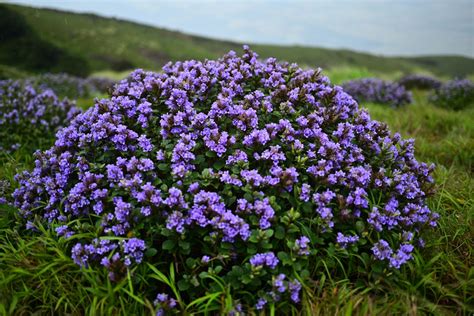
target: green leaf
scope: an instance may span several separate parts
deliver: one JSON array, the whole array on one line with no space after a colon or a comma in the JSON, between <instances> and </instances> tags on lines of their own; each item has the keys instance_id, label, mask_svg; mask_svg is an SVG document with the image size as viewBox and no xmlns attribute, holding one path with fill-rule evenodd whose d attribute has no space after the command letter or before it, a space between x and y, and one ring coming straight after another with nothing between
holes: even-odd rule
<instances>
[{"instance_id":1,"label":"green leaf","mask_svg":"<svg viewBox=\"0 0 474 316\"><path fill-rule=\"evenodd\" d=\"M258 235L258 231L254 230L251 233L251 234L248 240L250 241L248 242L254 243L258 243L259 239Z\"/></svg>"},{"instance_id":2,"label":"green leaf","mask_svg":"<svg viewBox=\"0 0 474 316\"><path fill-rule=\"evenodd\" d=\"M253 244L252 244L248 246L247 249L247 253L252 255L253 254L257 253L257 247Z\"/></svg>"},{"instance_id":3,"label":"green leaf","mask_svg":"<svg viewBox=\"0 0 474 316\"><path fill-rule=\"evenodd\" d=\"M186 280L179 280L177 283L178 287L180 291L185 291L189 289L190 287L190 283Z\"/></svg>"},{"instance_id":4,"label":"green leaf","mask_svg":"<svg viewBox=\"0 0 474 316\"><path fill-rule=\"evenodd\" d=\"M365 225L363 221L357 221L355 224L356 230L360 233L364 232L365 229Z\"/></svg>"},{"instance_id":5,"label":"green leaf","mask_svg":"<svg viewBox=\"0 0 474 316\"><path fill-rule=\"evenodd\" d=\"M309 278L310 274L310 273L307 269L303 269L299 274L302 279L305 279Z\"/></svg>"},{"instance_id":6,"label":"green leaf","mask_svg":"<svg viewBox=\"0 0 474 316\"><path fill-rule=\"evenodd\" d=\"M211 158L216 157L216 153L212 151L206 151L205 156L206 154L206 156Z\"/></svg>"},{"instance_id":7,"label":"green leaf","mask_svg":"<svg viewBox=\"0 0 474 316\"><path fill-rule=\"evenodd\" d=\"M157 164L159 165L157 166L159 170L163 171L167 171L171 169L169 168L168 164L164 163L159 163L161 164Z\"/></svg>"},{"instance_id":8,"label":"green leaf","mask_svg":"<svg viewBox=\"0 0 474 316\"><path fill-rule=\"evenodd\" d=\"M190 248L190 243L185 241L180 240L179 243L179 247L183 249L184 250L189 250Z\"/></svg>"},{"instance_id":9,"label":"green leaf","mask_svg":"<svg viewBox=\"0 0 474 316\"><path fill-rule=\"evenodd\" d=\"M222 270L224 268L220 265L219 265L214 268L214 272L215 274L219 274Z\"/></svg>"},{"instance_id":10,"label":"green leaf","mask_svg":"<svg viewBox=\"0 0 474 316\"><path fill-rule=\"evenodd\" d=\"M176 244L177 243L173 240L166 240L162 245L162 249L165 250L171 250L175 248Z\"/></svg>"},{"instance_id":11,"label":"green leaf","mask_svg":"<svg viewBox=\"0 0 474 316\"><path fill-rule=\"evenodd\" d=\"M276 239L280 239L280 240L285 238L285 229L282 225L278 225L277 227L276 225L275 232L275 237Z\"/></svg>"},{"instance_id":12,"label":"green leaf","mask_svg":"<svg viewBox=\"0 0 474 316\"><path fill-rule=\"evenodd\" d=\"M225 162L223 159L219 159L221 160L216 161L213 166L214 168L218 170L222 169L223 166L224 168Z\"/></svg>"},{"instance_id":13,"label":"green leaf","mask_svg":"<svg viewBox=\"0 0 474 316\"><path fill-rule=\"evenodd\" d=\"M187 258L186 260L186 264L188 268L193 269L195 267L196 263L197 260L193 258Z\"/></svg>"},{"instance_id":14,"label":"green leaf","mask_svg":"<svg viewBox=\"0 0 474 316\"><path fill-rule=\"evenodd\" d=\"M158 250L155 248L148 248L145 253L145 256L150 257L155 256L157 254Z\"/></svg>"},{"instance_id":15,"label":"green leaf","mask_svg":"<svg viewBox=\"0 0 474 316\"><path fill-rule=\"evenodd\" d=\"M265 231L265 236L267 239L272 237L274 233L275 232L271 229L269 229Z\"/></svg>"},{"instance_id":16,"label":"green leaf","mask_svg":"<svg viewBox=\"0 0 474 316\"><path fill-rule=\"evenodd\" d=\"M252 278L249 275L245 274L244 274L241 279L242 279L242 283L247 284L251 283L252 282Z\"/></svg>"},{"instance_id":17,"label":"green leaf","mask_svg":"<svg viewBox=\"0 0 474 316\"><path fill-rule=\"evenodd\" d=\"M194 161L195 164L200 164L206 160L204 156L202 155L198 155Z\"/></svg>"},{"instance_id":18,"label":"green leaf","mask_svg":"<svg viewBox=\"0 0 474 316\"><path fill-rule=\"evenodd\" d=\"M277 256L282 262L283 263L290 261L291 261L291 260L289 256L286 252L281 251L277 253Z\"/></svg>"}]
</instances>

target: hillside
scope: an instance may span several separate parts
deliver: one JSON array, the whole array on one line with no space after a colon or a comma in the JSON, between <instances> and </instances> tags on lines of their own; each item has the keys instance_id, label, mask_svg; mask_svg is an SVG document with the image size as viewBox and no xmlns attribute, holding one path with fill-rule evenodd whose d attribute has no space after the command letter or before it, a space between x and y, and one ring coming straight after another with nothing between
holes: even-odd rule
<instances>
[{"instance_id":1,"label":"hillside","mask_svg":"<svg viewBox=\"0 0 474 316\"><path fill-rule=\"evenodd\" d=\"M29 72L56 71L64 71L80 75L85 75L93 71L108 70L122 71L134 68L157 69L170 60L216 58L231 49L239 49L242 44L199 37L112 18L106 18L91 14L79 14L48 9L39 9L15 5L0 5L0 66L16 67ZM441 76L466 76L474 73L474 59L455 56L433 56L410 58L384 57L346 50L339 50L294 46L252 45L253 49L259 53L263 58L273 56L280 59L315 67L332 68L338 66L346 66L366 68L378 72L395 72L428 71Z\"/></svg>"}]
</instances>

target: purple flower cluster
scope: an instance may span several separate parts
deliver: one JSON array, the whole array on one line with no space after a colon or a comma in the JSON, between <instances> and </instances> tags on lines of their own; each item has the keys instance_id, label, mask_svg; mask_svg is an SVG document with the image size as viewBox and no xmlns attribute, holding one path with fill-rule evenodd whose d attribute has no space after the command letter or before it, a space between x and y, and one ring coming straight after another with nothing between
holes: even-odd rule
<instances>
[{"instance_id":1,"label":"purple flower cluster","mask_svg":"<svg viewBox=\"0 0 474 316\"><path fill-rule=\"evenodd\" d=\"M62 237L99 231L98 239L81 238L71 251L75 262L83 266L105 266L115 279L120 277L120 272L142 261L155 259L143 256L147 248L161 249L160 260L172 260L184 274L200 273L186 265L186 258L197 258L199 268L210 269L217 264L224 268L219 276L227 281L236 277L235 285L246 291L263 291L260 299L243 303L261 308L272 299L268 292L288 293L292 302L298 302L302 286L285 266L296 261L302 267L319 256L311 247L310 240L318 240L318 248L337 241L342 247L363 238L360 247L348 247L348 251L369 251L374 246L374 260L398 260L390 265L396 268L410 257L408 246L418 241L419 231L427 224L435 224L436 215L427 208L425 202L433 182L430 166L415 159L413 142L392 134L385 125L371 119L341 87L334 86L317 70L305 70L272 58L261 62L255 53L245 47L243 57L231 52L218 60L176 62L165 65L161 74L136 70L128 79L116 85L109 99L98 100L93 108L75 118L70 125L59 132L54 147L36 155L35 168L18 176L19 188L14 192L15 203L30 228L39 220L53 227ZM397 232L414 234L409 238L392 238ZM398 250L386 255L380 255L388 246ZM288 273L275 284L271 280L284 272ZM378 248L382 237L391 243ZM363 232L355 229L362 222ZM197 286L194 291L207 289Z\"/></svg>"},{"instance_id":2,"label":"purple flower cluster","mask_svg":"<svg viewBox=\"0 0 474 316\"><path fill-rule=\"evenodd\" d=\"M412 102L412 97L411 92L407 91L401 84L394 82L386 81L376 78L366 78L362 79L359 79L346 82L342 84L344 91L360 102L370 102L384 104L394 107L398 107Z\"/></svg>"},{"instance_id":3,"label":"purple flower cluster","mask_svg":"<svg viewBox=\"0 0 474 316\"><path fill-rule=\"evenodd\" d=\"M425 75L414 74L410 74L403 77L396 82L401 85L407 89L411 89L430 90L439 88L442 84L441 81L433 77Z\"/></svg>"},{"instance_id":4,"label":"purple flower cluster","mask_svg":"<svg viewBox=\"0 0 474 316\"><path fill-rule=\"evenodd\" d=\"M7 204L7 203L9 199L8 193L10 190L10 186L11 188L10 182L6 180L0 180L0 205L3 204Z\"/></svg>"},{"instance_id":5,"label":"purple flower cluster","mask_svg":"<svg viewBox=\"0 0 474 316\"><path fill-rule=\"evenodd\" d=\"M412 253L415 247L411 244L407 243L402 244L396 252L390 246L385 240L381 239L379 242L375 243L372 249L374 256L380 260L388 260L389 266L398 269L401 265L405 263L412 258Z\"/></svg>"},{"instance_id":6,"label":"purple flower cluster","mask_svg":"<svg viewBox=\"0 0 474 316\"><path fill-rule=\"evenodd\" d=\"M266 253L261 253L257 254L250 258L250 264L251 264L253 268L259 268L265 266L267 266L272 269L275 269L279 262L278 258L277 258L273 252L270 252Z\"/></svg>"},{"instance_id":7,"label":"purple flower cluster","mask_svg":"<svg viewBox=\"0 0 474 316\"><path fill-rule=\"evenodd\" d=\"M308 237L304 236L303 236L295 240L295 247L297 251L298 255L305 256L309 255L310 253L309 246L310 240Z\"/></svg>"},{"instance_id":8,"label":"purple flower cluster","mask_svg":"<svg viewBox=\"0 0 474 316\"><path fill-rule=\"evenodd\" d=\"M66 99L60 100L53 91L49 90L36 89L31 85L21 81L4 80L0 82L0 151L13 151L19 148L20 144L32 146L32 150L45 145L43 143L49 144L55 133L63 126L67 125L80 111L76 108L74 103Z\"/></svg>"},{"instance_id":9,"label":"purple flower cluster","mask_svg":"<svg viewBox=\"0 0 474 316\"><path fill-rule=\"evenodd\" d=\"M277 302L282 300L283 296L287 295L292 302L296 303L300 302L300 294L302 286L300 282L296 279L292 280L288 280L286 275L281 273L273 277L272 282L272 289L264 295L258 299L255 305L255 309L262 310L266 304L270 301Z\"/></svg>"},{"instance_id":10,"label":"purple flower cluster","mask_svg":"<svg viewBox=\"0 0 474 316\"><path fill-rule=\"evenodd\" d=\"M346 248L349 244L353 244L357 242L359 240L359 236L357 235L345 235L340 232L338 232L337 237L337 242L342 248Z\"/></svg>"},{"instance_id":11,"label":"purple flower cluster","mask_svg":"<svg viewBox=\"0 0 474 316\"><path fill-rule=\"evenodd\" d=\"M474 83L468 79L457 79L445 83L433 92L430 96L430 101L436 105L445 108L455 110L461 110L470 107L474 105Z\"/></svg>"},{"instance_id":12,"label":"purple flower cluster","mask_svg":"<svg viewBox=\"0 0 474 316\"><path fill-rule=\"evenodd\" d=\"M161 316L166 315L168 310L169 311L175 309L177 306L177 301L173 298L169 297L169 295L164 293L161 293L157 295L155 300L154 301L154 305L158 308L156 314L156 316Z\"/></svg>"}]
</instances>

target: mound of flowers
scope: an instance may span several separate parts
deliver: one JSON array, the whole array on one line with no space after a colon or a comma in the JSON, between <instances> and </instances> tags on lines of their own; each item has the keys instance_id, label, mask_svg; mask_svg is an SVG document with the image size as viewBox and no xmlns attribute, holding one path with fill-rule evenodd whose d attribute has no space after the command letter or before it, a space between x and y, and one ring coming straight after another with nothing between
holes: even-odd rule
<instances>
[{"instance_id":1,"label":"mound of flowers","mask_svg":"<svg viewBox=\"0 0 474 316\"><path fill-rule=\"evenodd\" d=\"M396 82L401 85L407 89L411 89L430 90L439 88L442 84L441 81L433 77L425 75L414 74L410 74L403 77Z\"/></svg>"},{"instance_id":2,"label":"mound of flowers","mask_svg":"<svg viewBox=\"0 0 474 316\"><path fill-rule=\"evenodd\" d=\"M18 149L22 145L30 146L34 149L44 147L43 143L51 145L51 140L60 127L67 125L80 112L75 106L75 104L67 99L60 100L51 89L44 90L36 88L26 82L20 81L4 80L0 82L0 151L10 151Z\"/></svg>"},{"instance_id":3,"label":"mound of flowers","mask_svg":"<svg viewBox=\"0 0 474 316\"><path fill-rule=\"evenodd\" d=\"M423 228L436 225L437 215L429 210L425 203L433 184L432 167L415 159L413 140L402 140L399 134L392 135L385 125L372 120L342 88L333 85L317 70L302 70L293 64L279 63L273 57L261 62L247 46L242 57L231 51L220 60L176 62L165 66L162 73L137 71L116 86L111 98L97 101L95 105L58 133L55 145L49 150L36 154L36 168L19 176L20 186L14 193L15 203L31 230L39 223L50 225L60 237L75 239L70 255L79 266L108 270L110 279L117 281L135 266L149 264L166 272L173 262L181 297L190 301L225 283L239 307L263 309L271 302L300 303L304 286L325 269L313 270L328 254L346 256L353 254L365 259L369 265L397 269L410 260ZM182 308L170 288L160 287L155 301L159 312Z\"/></svg>"},{"instance_id":4,"label":"mound of flowers","mask_svg":"<svg viewBox=\"0 0 474 316\"><path fill-rule=\"evenodd\" d=\"M430 101L436 105L445 108L455 110L461 110L469 107L474 105L474 83L468 79L456 79L445 83L442 85L432 93L430 97Z\"/></svg>"},{"instance_id":5,"label":"mound of flowers","mask_svg":"<svg viewBox=\"0 0 474 316\"><path fill-rule=\"evenodd\" d=\"M79 98L88 97L92 95L95 91L95 88L88 80L65 73L46 73L38 76L27 79L28 81L41 89L49 89L53 90L56 94L60 96L64 96L75 99Z\"/></svg>"},{"instance_id":6,"label":"mound of flowers","mask_svg":"<svg viewBox=\"0 0 474 316\"><path fill-rule=\"evenodd\" d=\"M393 107L398 107L412 102L412 97L411 92L407 91L401 84L394 82L386 81L376 78L366 78L362 79L358 79L345 82L342 86L344 90L359 102L370 102L389 105Z\"/></svg>"}]
</instances>

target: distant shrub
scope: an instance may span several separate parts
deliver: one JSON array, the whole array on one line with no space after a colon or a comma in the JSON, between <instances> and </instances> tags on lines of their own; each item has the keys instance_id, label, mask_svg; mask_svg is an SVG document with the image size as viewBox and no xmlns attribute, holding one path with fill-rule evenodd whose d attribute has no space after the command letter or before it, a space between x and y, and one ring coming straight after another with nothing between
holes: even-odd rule
<instances>
[{"instance_id":1,"label":"distant shrub","mask_svg":"<svg viewBox=\"0 0 474 316\"><path fill-rule=\"evenodd\" d=\"M45 73L29 79L33 84L41 89L52 89L57 95L61 96L65 96L76 99L78 98L89 97L95 91L95 87L91 83L85 79L68 74L64 73Z\"/></svg>"},{"instance_id":2,"label":"distant shrub","mask_svg":"<svg viewBox=\"0 0 474 316\"><path fill-rule=\"evenodd\" d=\"M403 86L407 89L412 89L429 90L436 89L440 87L442 83L441 81L433 77L424 75L411 74L405 76L398 80L398 84L402 85Z\"/></svg>"},{"instance_id":3,"label":"distant shrub","mask_svg":"<svg viewBox=\"0 0 474 316\"><path fill-rule=\"evenodd\" d=\"M374 78L363 78L342 83L343 90L360 102L370 102L389 105L395 107L401 106L412 102L412 96L410 92L406 90L403 86L397 83Z\"/></svg>"},{"instance_id":4,"label":"distant shrub","mask_svg":"<svg viewBox=\"0 0 474 316\"><path fill-rule=\"evenodd\" d=\"M304 284L320 277L328 269L337 274L338 268L335 258L346 266L350 259L358 276L368 270L381 272L388 267L397 269L411 258L422 229L435 224L437 216L428 209L424 200L430 195L433 180L430 174L433 168L414 159L414 141L401 139L399 134L392 135L385 124L371 120L368 113L359 109L354 99L315 70L305 70L270 58L261 63L255 54L246 47L242 58L231 52L219 60L176 62L165 66L162 73L137 71L116 86L110 99L101 100L57 134L55 145L47 151L36 154L36 168L19 176L20 186L14 193L15 204L31 230L41 223L50 226L58 236L73 239L71 256L78 265L95 269L106 268L112 280L119 281L138 264L148 263L164 272L173 263L180 298L175 297L170 288L150 282L150 292L139 294L154 300L159 312L183 309L182 300L189 301L213 292L229 290L237 309L264 309L269 302L279 302L279 313L300 302Z\"/></svg>"},{"instance_id":5,"label":"distant shrub","mask_svg":"<svg viewBox=\"0 0 474 316\"><path fill-rule=\"evenodd\" d=\"M32 150L39 148L44 149L44 144L51 145L51 140L59 128L69 123L69 121L79 113L73 102L66 99L60 101L52 90L48 90L36 89L29 84L22 81L4 80L0 82L0 151L10 151L15 150L21 145L31 146Z\"/></svg>"},{"instance_id":6,"label":"distant shrub","mask_svg":"<svg viewBox=\"0 0 474 316\"><path fill-rule=\"evenodd\" d=\"M86 80L89 85L93 87L95 91L102 93L109 93L117 82L111 79L103 77L90 77Z\"/></svg>"},{"instance_id":7,"label":"distant shrub","mask_svg":"<svg viewBox=\"0 0 474 316\"><path fill-rule=\"evenodd\" d=\"M438 89L431 94L430 99L435 105L449 109L456 110L461 110L470 106L474 105L474 83L467 79L457 79L448 82L444 84Z\"/></svg>"}]
</instances>

